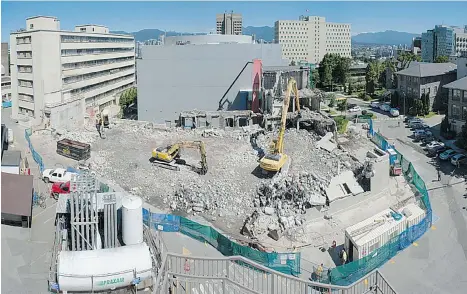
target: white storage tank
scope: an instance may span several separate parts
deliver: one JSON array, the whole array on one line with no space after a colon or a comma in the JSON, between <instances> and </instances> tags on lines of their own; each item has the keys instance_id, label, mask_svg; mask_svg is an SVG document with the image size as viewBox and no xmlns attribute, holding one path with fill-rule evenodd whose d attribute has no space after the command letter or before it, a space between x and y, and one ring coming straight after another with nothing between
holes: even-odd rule
<instances>
[{"instance_id":1,"label":"white storage tank","mask_svg":"<svg viewBox=\"0 0 467 294\"><path fill-rule=\"evenodd\" d=\"M97 250L77 251L63 251L59 252L57 269L58 275L58 283L61 291L82 291L84 292L110 290L131 285L134 278L134 271L137 271L137 276L144 280L151 279L152 275L152 262L149 248L146 243L141 243L134 245Z\"/></svg>"},{"instance_id":2,"label":"white storage tank","mask_svg":"<svg viewBox=\"0 0 467 294\"><path fill-rule=\"evenodd\" d=\"M389 240L403 232L407 226L407 221L404 215L401 215L401 219L397 220L391 215L392 209L387 209L361 222L349 227L345 231L345 240L344 247L348 255L348 260L352 261L360 259L368 255L375 250L387 244Z\"/></svg>"},{"instance_id":3,"label":"white storage tank","mask_svg":"<svg viewBox=\"0 0 467 294\"><path fill-rule=\"evenodd\" d=\"M133 195L129 195L122 199L122 232L123 242L127 245L138 244L143 242L143 221L142 208L143 202L141 198Z\"/></svg>"},{"instance_id":4,"label":"white storage tank","mask_svg":"<svg viewBox=\"0 0 467 294\"><path fill-rule=\"evenodd\" d=\"M412 203L405 206L398 211L406 217L407 221L407 228L418 224L424 219L426 215L425 211L416 204Z\"/></svg>"}]
</instances>

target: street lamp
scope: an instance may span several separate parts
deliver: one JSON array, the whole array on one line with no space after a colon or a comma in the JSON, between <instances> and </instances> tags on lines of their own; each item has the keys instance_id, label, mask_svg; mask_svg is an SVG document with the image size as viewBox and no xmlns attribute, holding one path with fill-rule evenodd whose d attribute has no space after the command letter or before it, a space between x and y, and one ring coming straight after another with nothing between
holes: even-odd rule
<instances>
[{"instance_id":1,"label":"street lamp","mask_svg":"<svg viewBox=\"0 0 467 294\"><path fill-rule=\"evenodd\" d=\"M402 93L404 101L403 105L404 115L405 116L407 116L406 111L406 95L404 91Z\"/></svg>"}]
</instances>

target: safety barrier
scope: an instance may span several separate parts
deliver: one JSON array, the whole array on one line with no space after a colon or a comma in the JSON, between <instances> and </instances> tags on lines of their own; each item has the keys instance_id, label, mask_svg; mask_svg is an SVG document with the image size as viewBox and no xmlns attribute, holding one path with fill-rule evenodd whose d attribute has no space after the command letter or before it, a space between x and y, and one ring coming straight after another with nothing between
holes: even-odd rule
<instances>
[{"instance_id":1,"label":"safety barrier","mask_svg":"<svg viewBox=\"0 0 467 294\"><path fill-rule=\"evenodd\" d=\"M41 174L44 170L44 166L42 158L35 150L30 140L30 136L32 133L32 128L31 130L30 128L25 130L25 138L27 141L34 160L39 166Z\"/></svg>"},{"instance_id":2,"label":"safety barrier","mask_svg":"<svg viewBox=\"0 0 467 294\"><path fill-rule=\"evenodd\" d=\"M149 226L154 230L168 232L180 232L180 216L168 214L151 213L149 210L143 208L143 223L148 226Z\"/></svg>"},{"instance_id":3,"label":"safety barrier","mask_svg":"<svg viewBox=\"0 0 467 294\"><path fill-rule=\"evenodd\" d=\"M379 133L374 131L372 120L369 120L369 133L373 142L380 148L385 151L389 148L394 149L397 153L398 159L402 166L403 174L406 180L409 184L413 185L420 195L420 206L426 211L426 217L417 224L410 227L397 236L391 239L388 243L374 251L367 256L363 258L335 268L331 270L330 277L331 284L336 285L348 285L358 280L374 270L381 266L394 256L400 251L406 248L420 237L431 227L432 221L432 210L426 186L424 182L416 171L411 162L404 158L404 156L391 145L384 136Z\"/></svg>"}]
</instances>

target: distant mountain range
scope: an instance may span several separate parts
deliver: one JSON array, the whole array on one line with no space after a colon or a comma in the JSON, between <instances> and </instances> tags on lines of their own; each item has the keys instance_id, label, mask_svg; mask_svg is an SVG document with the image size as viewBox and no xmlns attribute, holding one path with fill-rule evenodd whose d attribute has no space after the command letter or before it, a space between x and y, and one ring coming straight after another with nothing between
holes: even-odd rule
<instances>
[{"instance_id":1,"label":"distant mountain range","mask_svg":"<svg viewBox=\"0 0 467 294\"><path fill-rule=\"evenodd\" d=\"M421 35L417 34L402 32L388 30L384 32L364 33L358 34L352 37L352 42L359 44L395 45L406 44L411 44L413 38ZM150 39L159 39L160 36L166 34L167 36L188 35L204 35L207 33L186 33L170 31L165 32L158 29L144 29L137 32L112 31L111 33L124 34L130 34L134 36L136 41L143 42ZM272 42L274 38L274 28L269 26L257 27L249 26L243 28L243 34L248 35L255 35L255 39L262 39L268 42Z\"/></svg>"}]
</instances>

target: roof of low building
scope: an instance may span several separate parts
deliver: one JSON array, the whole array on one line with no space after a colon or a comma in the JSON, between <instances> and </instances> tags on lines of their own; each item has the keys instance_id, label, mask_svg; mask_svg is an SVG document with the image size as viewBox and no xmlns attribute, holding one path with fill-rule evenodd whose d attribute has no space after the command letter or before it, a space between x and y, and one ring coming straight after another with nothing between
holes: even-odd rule
<instances>
[{"instance_id":1,"label":"roof of low building","mask_svg":"<svg viewBox=\"0 0 467 294\"><path fill-rule=\"evenodd\" d=\"M417 77L422 77L437 76L453 72L455 72L457 68L457 65L452 63L417 63L403 70L396 72L396 74L401 75Z\"/></svg>"},{"instance_id":2,"label":"roof of low building","mask_svg":"<svg viewBox=\"0 0 467 294\"><path fill-rule=\"evenodd\" d=\"M21 151L13 150L5 150L1 161L1 165L4 166L20 166L21 158Z\"/></svg>"},{"instance_id":3,"label":"roof of low building","mask_svg":"<svg viewBox=\"0 0 467 294\"><path fill-rule=\"evenodd\" d=\"M455 89L467 91L467 77L463 77L465 78L462 78L450 83L443 86L444 88Z\"/></svg>"},{"instance_id":4,"label":"roof of low building","mask_svg":"<svg viewBox=\"0 0 467 294\"><path fill-rule=\"evenodd\" d=\"M29 175L18 175L6 173L1 172L1 176L2 180L1 189L2 196L1 203L1 212L15 215L28 216L32 215L33 182L33 176Z\"/></svg>"}]
</instances>

